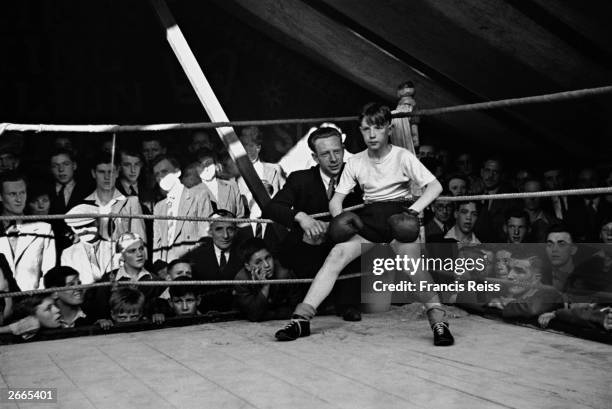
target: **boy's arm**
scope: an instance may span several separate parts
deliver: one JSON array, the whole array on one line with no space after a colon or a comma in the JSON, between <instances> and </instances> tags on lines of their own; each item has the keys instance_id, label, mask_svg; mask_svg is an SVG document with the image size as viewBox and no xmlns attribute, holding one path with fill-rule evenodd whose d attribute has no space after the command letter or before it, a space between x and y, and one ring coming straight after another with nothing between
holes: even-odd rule
<instances>
[{"instance_id":1,"label":"boy's arm","mask_svg":"<svg viewBox=\"0 0 612 409\"><path fill-rule=\"evenodd\" d=\"M439 196L443 189L439 181L435 180L428 184L425 190L418 200L413 203L409 208L420 213L422 211ZM330 203L330 210L331 208L331 201Z\"/></svg>"},{"instance_id":2,"label":"boy's arm","mask_svg":"<svg viewBox=\"0 0 612 409\"><path fill-rule=\"evenodd\" d=\"M339 215L342 211L343 202L347 195L336 191L333 196L330 202L329 203L329 210L332 217Z\"/></svg>"}]
</instances>

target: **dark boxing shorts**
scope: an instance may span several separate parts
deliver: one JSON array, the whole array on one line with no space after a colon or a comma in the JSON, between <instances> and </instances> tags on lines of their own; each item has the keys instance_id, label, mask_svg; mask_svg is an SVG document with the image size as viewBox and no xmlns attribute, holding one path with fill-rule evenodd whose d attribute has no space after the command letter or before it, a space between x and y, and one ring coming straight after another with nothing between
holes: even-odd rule
<instances>
[{"instance_id":1,"label":"dark boxing shorts","mask_svg":"<svg viewBox=\"0 0 612 409\"><path fill-rule=\"evenodd\" d=\"M406 200L407 201L375 202L366 204L365 207L357 212L364 225L363 229L359 233L360 236L374 243L390 243L393 239L392 232L387 220L392 215L403 212L415 202Z\"/></svg>"}]
</instances>

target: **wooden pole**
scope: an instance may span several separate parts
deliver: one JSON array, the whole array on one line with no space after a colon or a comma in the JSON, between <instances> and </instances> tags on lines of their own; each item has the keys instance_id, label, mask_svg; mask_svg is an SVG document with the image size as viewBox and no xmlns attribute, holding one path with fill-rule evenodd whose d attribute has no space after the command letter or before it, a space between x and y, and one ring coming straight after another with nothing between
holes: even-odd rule
<instances>
[{"instance_id":1,"label":"wooden pole","mask_svg":"<svg viewBox=\"0 0 612 409\"><path fill-rule=\"evenodd\" d=\"M164 0L150 0L166 32L166 37L195 92L212 122L225 122L229 121L225 113L204 74L172 14ZM232 127L221 127L216 129L219 136L225 145L231 157L235 162L239 171L258 205L262 208L268 203L270 197L257 174L244 148Z\"/></svg>"}]
</instances>

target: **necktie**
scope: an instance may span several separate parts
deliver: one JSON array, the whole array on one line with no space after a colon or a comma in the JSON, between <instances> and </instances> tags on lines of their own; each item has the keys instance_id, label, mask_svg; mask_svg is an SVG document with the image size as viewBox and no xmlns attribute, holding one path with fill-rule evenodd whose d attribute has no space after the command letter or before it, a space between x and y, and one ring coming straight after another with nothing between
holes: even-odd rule
<instances>
[{"instance_id":1,"label":"necktie","mask_svg":"<svg viewBox=\"0 0 612 409\"><path fill-rule=\"evenodd\" d=\"M225 251L222 250L220 256L219 264L220 270L223 270L227 264L227 260L225 255Z\"/></svg>"},{"instance_id":2,"label":"necktie","mask_svg":"<svg viewBox=\"0 0 612 409\"><path fill-rule=\"evenodd\" d=\"M66 208L66 202L64 194L65 190L65 185L62 184L57 194L57 202L59 203L59 207L60 213L65 213L67 209Z\"/></svg>"},{"instance_id":3,"label":"necktie","mask_svg":"<svg viewBox=\"0 0 612 409\"><path fill-rule=\"evenodd\" d=\"M130 185L130 190L129 195L132 196L138 196L138 194L135 189L133 185Z\"/></svg>"},{"instance_id":4,"label":"necktie","mask_svg":"<svg viewBox=\"0 0 612 409\"><path fill-rule=\"evenodd\" d=\"M335 183L335 178L330 178L330 179L327 191L327 196L330 201L333 196L335 191L336 181Z\"/></svg>"},{"instance_id":5,"label":"necktie","mask_svg":"<svg viewBox=\"0 0 612 409\"><path fill-rule=\"evenodd\" d=\"M261 224L262 223L257 223L256 226L255 233L255 237L258 238L262 239L263 237L263 228Z\"/></svg>"}]
</instances>

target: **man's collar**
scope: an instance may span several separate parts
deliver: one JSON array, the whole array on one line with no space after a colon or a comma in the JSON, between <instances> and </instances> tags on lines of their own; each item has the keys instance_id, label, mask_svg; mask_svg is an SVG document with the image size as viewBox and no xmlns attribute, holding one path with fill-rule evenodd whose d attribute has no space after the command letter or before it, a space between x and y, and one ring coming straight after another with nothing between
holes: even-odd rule
<instances>
[{"instance_id":1,"label":"man's collar","mask_svg":"<svg viewBox=\"0 0 612 409\"><path fill-rule=\"evenodd\" d=\"M63 328L70 328L74 327L76 321L80 318L86 318L87 316L79 306L79 309L74 317L71 322L68 322L63 319L63 316L60 320L60 323Z\"/></svg>"},{"instance_id":2,"label":"man's collar","mask_svg":"<svg viewBox=\"0 0 612 409\"><path fill-rule=\"evenodd\" d=\"M102 203L101 202L97 193L98 193L96 188L96 190L84 199L89 201L93 201L97 204L95 205L99 205ZM119 190L115 188L113 191L113 195L110 201L114 200L118 201L122 200L126 200L126 198Z\"/></svg>"},{"instance_id":3,"label":"man's collar","mask_svg":"<svg viewBox=\"0 0 612 409\"><path fill-rule=\"evenodd\" d=\"M56 191L59 191L63 185L65 189L74 187L76 183L74 179L73 179L64 185L58 182L55 183Z\"/></svg>"},{"instance_id":4,"label":"man's collar","mask_svg":"<svg viewBox=\"0 0 612 409\"><path fill-rule=\"evenodd\" d=\"M452 239L456 240L461 243L468 243L479 244L480 242L476 237L473 232L471 232L466 241L462 241L458 238L456 230L458 226L454 225L445 235L444 238L447 239Z\"/></svg>"},{"instance_id":5,"label":"man's collar","mask_svg":"<svg viewBox=\"0 0 612 409\"><path fill-rule=\"evenodd\" d=\"M122 278L126 278L131 280L131 276L126 272L124 267L120 267L115 278L116 282L117 281ZM152 275L147 270L143 268L138 274L136 281L138 281L142 278L146 276L152 278Z\"/></svg>"}]
</instances>

